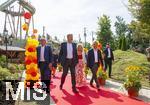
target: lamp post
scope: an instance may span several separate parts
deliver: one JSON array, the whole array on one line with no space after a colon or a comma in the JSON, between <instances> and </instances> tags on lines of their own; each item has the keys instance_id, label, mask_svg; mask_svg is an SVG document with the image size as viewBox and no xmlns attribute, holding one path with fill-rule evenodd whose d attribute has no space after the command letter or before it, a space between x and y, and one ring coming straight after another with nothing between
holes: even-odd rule
<instances>
[{"instance_id":1,"label":"lamp post","mask_svg":"<svg viewBox=\"0 0 150 105\"><path fill-rule=\"evenodd\" d=\"M86 27L84 27L84 32L85 44L85 48L86 46L86 38L87 36L86 31Z\"/></svg>"},{"instance_id":2,"label":"lamp post","mask_svg":"<svg viewBox=\"0 0 150 105\"><path fill-rule=\"evenodd\" d=\"M8 31L5 27L4 31L3 36L4 34L5 42L4 40L6 47L6 67L8 67L8 54L7 56L8 52L8 45L7 47L8 41L7 37L8 35Z\"/></svg>"},{"instance_id":3,"label":"lamp post","mask_svg":"<svg viewBox=\"0 0 150 105\"><path fill-rule=\"evenodd\" d=\"M41 37L45 37L45 26L43 26L43 36Z\"/></svg>"},{"instance_id":4,"label":"lamp post","mask_svg":"<svg viewBox=\"0 0 150 105\"><path fill-rule=\"evenodd\" d=\"M81 43L81 37L79 33L79 43Z\"/></svg>"},{"instance_id":5,"label":"lamp post","mask_svg":"<svg viewBox=\"0 0 150 105\"><path fill-rule=\"evenodd\" d=\"M0 45L2 45L2 37L0 33Z\"/></svg>"},{"instance_id":6,"label":"lamp post","mask_svg":"<svg viewBox=\"0 0 150 105\"><path fill-rule=\"evenodd\" d=\"M11 46L13 42L13 37L12 33L10 37L9 35L10 43Z\"/></svg>"},{"instance_id":7,"label":"lamp post","mask_svg":"<svg viewBox=\"0 0 150 105\"><path fill-rule=\"evenodd\" d=\"M95 39L94 38L94 31L92 31L92 43Z\"/></svg>"}]
</instances>

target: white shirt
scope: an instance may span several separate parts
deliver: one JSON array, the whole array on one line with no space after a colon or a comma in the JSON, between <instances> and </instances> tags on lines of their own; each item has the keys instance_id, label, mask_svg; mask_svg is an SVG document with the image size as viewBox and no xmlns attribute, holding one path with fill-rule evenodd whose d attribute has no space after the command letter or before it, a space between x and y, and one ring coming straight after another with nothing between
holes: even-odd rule
<instances>
[{"instance_id":1,"label":"white shirt","mask_svg":"<svg viewBox=\"0 0 150 105\"><path fill-rule=\"evenodd\" d=\"M94 49L94 53L95 63L99 62L98 61L98 50L96 49Z\"/></svg>"},{"instance_id":2,"label":"white shirt","mask_svg":"<svg viewBox=\"0 0 150 105\"><path fill-rule=\"evenodd\" d=\"M73 57L73 48L72 43L67 43L67 57L68 59L72 59Z\"/></svg>"},{"instance_id":3,"label":"white shirt","mask_svg":"<svg viewBox=\"0 0 150 105\"><path fill-rule=\"evenodd\" d=\"M40 57L40 61L45 61L44 56L45 46L41 46Z\"/></svg>"},{"instance_id":4,"label":"white shirt","mask_svg":"<svg viewBox=\"0 0 150 105\"><path fill-rule=\"evenodd\" d=\"M111 58L111 55L110 48L106 49L108 50L108 58Z\"/></svg>"}]
</instances>

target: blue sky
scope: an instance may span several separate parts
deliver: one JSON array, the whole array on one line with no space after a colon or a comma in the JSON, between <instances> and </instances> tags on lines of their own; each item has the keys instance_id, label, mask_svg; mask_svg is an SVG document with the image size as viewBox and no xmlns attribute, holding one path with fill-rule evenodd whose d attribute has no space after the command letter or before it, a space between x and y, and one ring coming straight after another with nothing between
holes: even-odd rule
<instances>
[{"instance_id":1,"label":"blue sky","mask_svg":"<svg viewBox=\"0 0 150 105\"><path fill-rule=\"evenodd\" d=\"M88 41L91 41L91 31L96 31L98 26L97 27L97 23L98 17L102 16L104 14L110 16L112 23L112 29L114 32L114 23L116 20L115 16L120 16L124 18L127 23L129 23L130 22L132 18L130 13L127 9L124 4L128 5L127 4L127 1L129 0L30 0L30 2L34 5L36 9L36 13L34 17L35 21L35 27L38 29L39 33L42 33L42 27L45 26L46 28L46 33L48 33L54 37L54 36L58 36L59 39L63 39L66 34L68 33L72 33L74 34L74 38L78 40L78 35L80 34L83 41L83 28L86 27L87 29L87 37ZM0 13L0 31L2 31L3 22L4 18L4 14Z\"/></svg>"}]
</instances>

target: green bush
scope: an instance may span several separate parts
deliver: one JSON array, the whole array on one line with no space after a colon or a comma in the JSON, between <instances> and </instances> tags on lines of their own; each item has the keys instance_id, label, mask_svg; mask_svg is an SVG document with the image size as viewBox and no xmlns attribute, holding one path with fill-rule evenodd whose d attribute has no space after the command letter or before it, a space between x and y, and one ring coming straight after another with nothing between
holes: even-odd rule
<instances>
[{"instance_id":1,"label":"green bush","mask_svg":"<svg viewBox=\"0 0 150 105\"><path fill-rule=\"evenodd\" d=\"M8 69L0 67L0 80L10 80L11 78L11 74Z\"/></svg>"},{"instance_id":2,"label":"green bush","mask_svg":"<svg viewBox=\"0 0 150 105\"><path fill-rule=\"evenodd\" d=\"M13 80L20 80L21 78L21 76L17 73L13 74L11 76L12 81Z\"/></svg>"},{"instance_id":3,"label":"green bush","mask_svg":"<svg viewBox=\"0 0 150 105\"><path fill-rule=\"evenodd\" d=\"M18 64L20 65L16 64L10 63L8 65L8 69L9 69L11 73L17 73L21 71L25 70L25 66L22 64Z\"/></svg>"},{"instance_id":4,"label":"green bush","mask_svg":"<svg viewBox=\"0 0 150 105\"><path fill-rule=\"evenodd\" d=\"M11 72L11 70L16 70L16 65L10 63L8 64L8 68Z\"/></svg>"},{"instance_id":5,"label":"green bush","mask_svg":"<svg viewBox=\"0 0 150 105\"><path fill-rule=\"evenodd\" d=\"M10 70L9 70L5 68L0 67L0 80L19 80L21 78L21 74L17 73L13 73L11 74Z\"/></svg>"},{"instance_id":6,"label":"green bush","mask_svg":"<svg viewBox=\"0 0 150 105\"><path fill-rule=\"evenodd\" d=\"M127 42L125 36L122 40L121 50L124 51L128 50L127 49Z\"/></svg>"},{"instance_id":7,"label":"green bush","mask_svg":"<svg viewBox=\"0 0 150 105\"><path fill-rule=\"evenodd\" d=\"M6 56L2 55L1 57L0 55L0 66L2 66L4 68L6 65Z\"/></svg>"},{"instance_id":8,"label":"green bush","mask_svg":"<svg viewBox=\"0 0 150 105\"><path fill-rule=\"evenodd\" d=\"M25 70L25 66L23 64L19 64L21 65L18 65L20 71L21 70Z\"/></svg>"}]
</instances>

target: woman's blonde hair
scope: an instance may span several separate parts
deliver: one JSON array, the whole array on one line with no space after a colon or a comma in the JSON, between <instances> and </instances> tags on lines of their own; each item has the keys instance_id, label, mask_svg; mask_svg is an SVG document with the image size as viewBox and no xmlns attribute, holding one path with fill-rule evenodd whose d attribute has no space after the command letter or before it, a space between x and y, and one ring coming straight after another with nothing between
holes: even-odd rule
<instances>
[{"instance_id":1,"label":"woman's blonde hair","mask_svg":"<svg viewBox=\"0 0 150 105\"><path fill-rule=\"evenodd\" d=\"M82 52L83 50L83 45L84 44L81 43L77 44L77 51L80 46L82 47Z\"/></svg>"}]
</instances>

